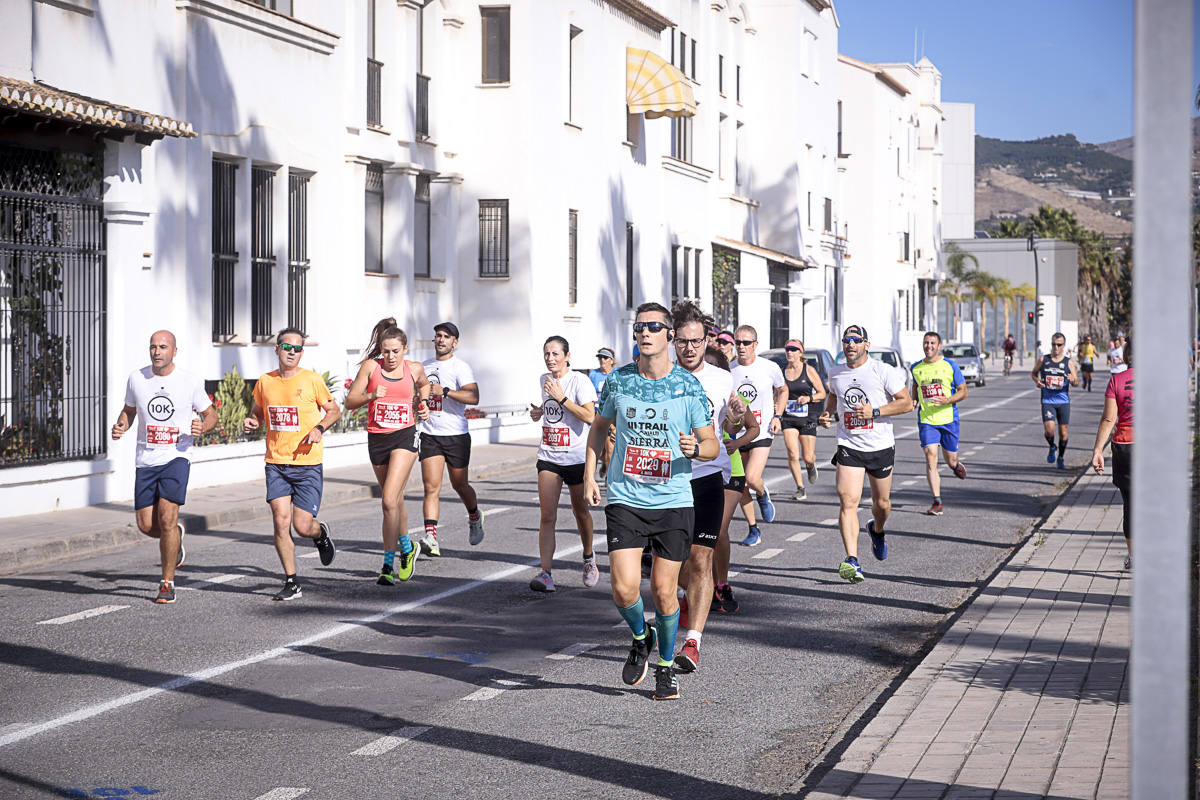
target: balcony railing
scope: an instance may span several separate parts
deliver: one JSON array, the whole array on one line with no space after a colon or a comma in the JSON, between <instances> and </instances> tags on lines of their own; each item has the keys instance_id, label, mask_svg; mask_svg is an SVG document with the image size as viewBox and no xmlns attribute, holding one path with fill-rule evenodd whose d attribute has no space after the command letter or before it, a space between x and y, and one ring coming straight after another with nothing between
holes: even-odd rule
<instances>
[{"instance_id":1,"label":"balcony railing","mask_svg":"<svg viewBox=\"0 0 1200 800\"><path fill-rule=\"evenodd\" d=\"M367 124L371 127L382 127L381 107L382 103L381 77L382 73L382 62L367 58Z\"/></svg>"},{"instance_id":2,"label":"balcony railing","mask_svg":"<svg viewBox=\"0 0 1200 800\"><path fill-rule=\"evenodd\" d=\"M429 122L429 93L430 77L417 73L416 92L415 133L418 140L428 139L430 135Z\"/></svg>"}]
</instances>

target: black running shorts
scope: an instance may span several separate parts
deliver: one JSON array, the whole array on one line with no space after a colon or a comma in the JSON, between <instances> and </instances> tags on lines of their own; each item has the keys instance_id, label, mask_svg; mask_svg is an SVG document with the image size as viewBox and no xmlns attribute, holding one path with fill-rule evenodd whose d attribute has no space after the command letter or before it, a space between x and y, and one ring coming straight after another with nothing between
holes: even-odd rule
<instances>
[{"instance_id":1,"label":"black running shorts","mask_svg":"<svg viewBox=\"0 0 1200 800\"><path fill-rule=\"evenodd\" d=\"M689 552L695 510L689 507L658 509L644 509L618 504L609 504L605 510L608 546L610 552L620 549L644 549L648 544L654 554L671 561L682 562L686 560Z\"/></svg>"},{"instance_id":2,"label":"black running shorts","mask_svg":"<svg viewBox=\"0 0 1200 800\"><path fill-rule=\"evenodd\" d=\"M388 464L392 451L399 449L414 452L418 451L416 430L416 425L384 433L368 432L367 442L370 461L373 465L379 466Z\"/></svg>"},{"instance_id":3,"label":"black running shorts","mask_svg":"<svg viewBox=\"0 0 1200 800\"><path fill-rule=\"evenodd\" d=\"M895 447L874 451L860 451L839 445L831 461L835 465L862 468L871 476L880 479L891 477L894 463Z\"/></svg>"},{"instance_id":4,"label":"black running shorts","mask_svg":"<svg viewBox=\"0 0 1200 800\"><path fill-rule=\"evenodd\" d=\"M584 463L565 465L556 464L539 458L536 463L536 468L539 473L545 471L558 475L568 487L582 484L584 479Z\"/></svg>"},{"instance_id":5,"label":"black running shorts","mask_svg":"<svg viewBox=\"0 0 1200 800\"><path fill-rule=\"evenodd\" d=\"M781 425L781 430L794 429L798 431L800 435L809 436L816 436L817 432L817 423L812 417L795 417L787 415L780 417Z\"/></svg>"},{"instance_id":6,"label":"black running shorts","mask_svg":"<svg viewBox=\"0 0 1200 800\"><path fill-rule=\"evenodd\" d=\"M740 447L739 450L743 457L747 457L751 450L759 448L770 448L773 442L773 438L769 437L763 439L755 440Z\"/></svg>"},{"instance_id":7,"label":"black running shorts","mask_svg":"<svg viewBox=\"0 0 1200 800\"><path fill-rule=\"evenodd\" d=\"M471 437L469 433L456 435L442 436L427 434L420 435L420 457L422 461L432 457L443 456L447 466L458 469L468 467L471 453Z\"/></svg>"},{"instance_id":8,"label":"black running shorts","mask_svg":"<svg viewBox=\"0 0 1200 800\"><path fill-rule=\"evenodd\" d=\"M691 480L694 510L692 544L713 548L717 543L724 511L724 483L720 471Z\"/></svg>"},{"instance_id":9,"label":"black running shorts","mask_svg":"<svg viewBox=\"0 0 1200 800\"><path fill-rule=\"evenodd\" d=\"M745 475L739 476L731 476L730 480L724 486L725 490L733 492L742 493L746 490L747 481Z\"/></svg>"}]
</instances>

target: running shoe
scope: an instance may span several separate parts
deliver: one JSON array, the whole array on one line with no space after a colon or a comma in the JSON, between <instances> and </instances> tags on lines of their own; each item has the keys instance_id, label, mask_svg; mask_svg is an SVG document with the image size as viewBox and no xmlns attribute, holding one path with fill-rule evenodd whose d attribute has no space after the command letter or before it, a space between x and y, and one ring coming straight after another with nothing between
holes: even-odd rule
<instances>
[{"instance_id":1,"label":"running shoe","mask_svg":"<svg viewBox=\"0 0 1200 800\"><path fill-rule=\"evenodd\" d=\"M757 500L760 511L764 522L769 523L773 522L775 515L775 508L771 500L769 493L764 486L764 492L758 496Z\"/></svg>"},{"instance_id":2,"label":"running shoe","mask_svg":"<svg viewBox=\"0 0 1200 800\"><path fill-rule=\"evenodd\" d=\"M281 590L271 598L275 601L285 601L295 599L302 596L302 591L298 582L291 580L286 580Z\"/></svg>"},{"instance_id":3,"label":"running shoe","mask_svg":"<svg viewBox=\"0 0 1200 800\"><path fill-rule=\"evenodd\" d=\"M420 548L414 544L406 555L402 550L397 552L396 556L399 562L396 572L396 577L401 581L406 581L412 578L415 570L415 565L420 553Z\"/></svg>"},{"instance_id":4,"label":"running shoe","mask_svg":"<svg viewBox=\"0 0 1200 800\"><path fill-rule=\"evenodd\" d=\"M1066 468L1064 457L1060 456L1057 460L1056 466L1059 469L1065 470Z\"/></svg>"},{"instance_id":5,"label":"running shoe","mask_svg":"<svg viewBox=\"0 0 1200 800\"><path fill-rule=\"evenodd\" d=\"M960 461L956 465L953 470L954 475L959 479L965 479L967 474L965 467Z\"/></svg>"},{"instance_id":6,"label":"running shoe","mask_svg":"<svg viewBox=\"0 0 1200 800\"><path fill-rule=\"evenodd\" d=\"M679 612L678 627L686 630L689 626L688 607L687 596L679 597L678 603L679 605Z\"/></svg>"},{"instance_id":7,"label":"running shoe","mask_svg":"<svg viewBox=\"0 0 1200 800\"><path fill-rule=\"evenodd\" d=\"M1057 450L1057 446L1052 443L1049 447L1047 458L1047 463L1053 464L1056 459Z\"/></svg>"},{"instance_id":8,"label":"running shoe","mask_svg":"<svg viewBox=\"0 0 1200 800\"><path fill-rule=\"evenodd\" d=\"M643 680L647 671L649 657L654 648L656 641L655 629L651 626L647 625L645 629L645 637L641 640L634 639L622 670L622 681L628 685L637 685Z\"/></svg>"},{"instance_id":9,"label":"running shoe","mask_svg":"<svg viewBox=\"0 0 1200 800\"><path fill-rule=\"evenodd\" d=\"M851 583L858 583L863 582L865 578L858 561L856 557L850 556L845 559L839 566L838 572L841 578Z\"/></svg>"},{"instance_id":10,"label":"running shoe","mask_svg":"<svg viewBox=\"0 0 1200 800\"><path fill-rule=\"evenodd\" d=\"M881 561L886 559L888 554L888 548L885 537L885 533L877 534L875 532L874 519L868 521L867 526L867 531L871 538L872 552L875 558Z\"/></svg>"},{"instance_id":11,"label":"running shoe","mask_svg":"<svg viewBox=\"0 0 1200 800\"><path fill-rule=\"evenodd\" d=\"M385 563L381 570L377 581L378 585L383 585L390 586L395 584L396 578L396 572L392 565Z\"/></svg>"},{"instance_id":12,"label":"running shoe","mask_svg":"<svg viewBox=\"0 0 1200 800\"><path fill-rule=\"evenodd\" d=\"M793 499L798 501L802 501L807 499L807 495L805 487L798 487L793 495Z\"/></svg>"},{"instance_id":13,"label":"running shoe","mask_svg":"<svg viewBox=\"0 0 1200 800\"><path fill-rule=\"evenodd\" d=\"M530 589L536 592L543 592L548 593L557 591L550 573L542 569L530 582Z\"/></svg>"},{"instance_id":14,"label":"running shoe","mask_svg":"<svg viewBox=\"0 0 1200 800\"><path fill-rule=\"evenodd\" d=\"M675 657L675 666L678 672L689 673L694 672L698 667L699 658L698 645L695 639L687 639L683 646Z\"/></svg>"},{"instance_id":15,"label":"running shoe","mask_svg":"<svg viewBox=\"0 0 1200 800\"><path fill-rule=\"evenodd\" d=\"M469 530L469 545L474 546L478 545L483 541L485 533L483 525L484 519L483 511L479 511L478 519L472 520L468 516Z\"/></svg>"},{"instance_id":16,"label":"running shoe","mask_svg":"<svg viewBox=\"0 0 1200 800\"><path fill-rule=\"evenodd\" d=\"M584 560L583 573L583 584L587 587L593 587L598 583L600 575L594 555Z\"/></svg>"},{"instance_id":17,"label":"running shoe","mask_svg":"<svg viewBox=\"0 0 1200 800\"><path fill-rule=\"evenodd\" d=\"M185 526L181 523L176 523L179 530L179 551L176 566L177 569L184 563L186 552L183 541L185 533Z\"/></svg>"},{"instance_id":18,"label":"running shoe","mask_svg":"<svg viewBox=\"0 0 1200 800\"><path fill-rule=\"evenodd\" d=\"M658 664L655 669L656 675L656 686L653 696L653 700L671 700L679 698L679 691L678 682L674 674L673 665L664 665Z\"/></svg>"},{"instance_id":19,"label":"running shoe","mask_svg":"<svg viewBox=\"0 0 1200 800\"><path fill-rule=\"evenodd\" d=\"M437 557L441 555L436 534L428 531L420 542L420 548L423 553L430 556Z\"/></svg>"},{"instance_id":20,"label":"running shoe","mask_svg":"<svg viewBox=\"0 0 1200 800\"><path fill-rule=\"evenodd\" d=\"M336 549L334 544L329 535L330 527L326 522L319 522L321 534L315 541L315 545L319 552L320 560L323 566L329 566L333 561L336 554Z\"/></svg>"},{"instance_id":21,"label":"running shoe","mask_svg":"<svg viewBox=\"0 0 1200 800\"><path fill-rule=\"evenodd\" d=\"M814 484L817 482L819 473L816 463L806 466L808 479L810 484Z\"/></svg>"},{"instance_id":22,"label":"running shoe","mask_svg":"<svg viewBox=\"0 0 1200 800\"><path fill-rule=\"evenodd\" d=\"M927 511L927 515L936 516L941 516L943 513L943 505L935 501Z\"/></svg>"},{"instance_id":23,"label":"running shoe","mask_svg":"<svg viewBox=\"0 0 1200 800\"><path fill-rule=\"evenodd\" d=\"M736 613L740 607L740 603L736 598L730 584L726 583L715 588L716 593L720 601L721 612L731 614Z\"/></svg>"},{"instance_id":24,"label":"running shoe","mask_svg":"<svg viewBox=\"0 0 1200 800\"><path fill-rule=\"evenodd\" d=\"M161 580L155 602L159 604L172 604L176 602L174 585L170 582Z\"/></svg>"},{"instance_id":25,"label":"running shoe","mask_svg":"<svg viewBox=\"0 0 1200 800\"><path fill-rule=\"evenodd\" d=\"M761 533L757 527L758 526L750 526L748 534L741 542L742 545L747 546L758 546L761 542Z\"/></svg>"}]
</instances>

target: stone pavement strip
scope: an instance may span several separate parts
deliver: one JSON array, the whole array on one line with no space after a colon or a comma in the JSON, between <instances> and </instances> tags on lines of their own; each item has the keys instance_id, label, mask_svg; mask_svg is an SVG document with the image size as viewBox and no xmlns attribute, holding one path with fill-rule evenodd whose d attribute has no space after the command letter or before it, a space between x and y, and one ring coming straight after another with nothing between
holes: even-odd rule
<instances>
[{"instance_id":1,"label":"stone pavement strip","mask_svg":"<svg viewBox=\"0 0 1200 800\"><path fill-rule=\"evenodd\" d=\"M1122 569L1125 555L1119 495L1108 479L1088 472L1068 491L1055 511L954 623L941 640L807 794L808 800L911 798L947 800L1031 800L1035 798L1124 798L1128 796L1129 756L1128 658L1130 642L1130 574Z\"/></svg>"}]
</instances>

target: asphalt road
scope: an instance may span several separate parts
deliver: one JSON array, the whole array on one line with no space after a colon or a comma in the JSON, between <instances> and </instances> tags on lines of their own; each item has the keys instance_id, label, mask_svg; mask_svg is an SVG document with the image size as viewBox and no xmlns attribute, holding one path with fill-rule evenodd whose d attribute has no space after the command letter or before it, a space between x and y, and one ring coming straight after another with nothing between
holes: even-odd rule
<instances>
[{"instance_id":1,"label":"asphalt road","mask_svg":"<svg viewBox=\"0 0 1200 800\"><path fill-rule=\"evenodd\" d=\"M274 800L371 797L402 792L406 797L529 798L553 793L571 797L754 798L800 792L806 775L853 732L874 701L912 667L956 609L985 583L1088 460L1103 396L1073 391L1073 435L1066 473L1046 464L1036 394L1025 374L993 379L963 404L962 458L970 473L965 483L943 472L944 517L925 516L930 501L912 415L897 424L897 463L887 562L873 561L865 532L860 547L867 582L852 587L836 578L841 552L832 469L823 469L806 502L792 502L782 441L773 448L768 475L780 512L758 548L733 547L740 613L710 618L699 672L681 676L681 700L654 703L652 675L640 687L625 687L619 675L630 637L609 596L605 555L600 585L586 590L580 579L579 542L565 504L560 511L558 593L538 596L526 587L536 570L537 505L532 471L476 485L488 516L486 540L472 549L458 501L443 501L443 557L419 560L413 581L388 588L374 584L381 558L378 501L365 501L324 510L340 549L335 564L323 569L307 544L298 545L305 596L289 603L271 602L281 576L265 522L245 523L188 537L188 560L177 578L178 604L154 605L157 551L153 542L44 572L0 578L0 684L0 798L155 796L168 800ZM819 463L826 465L833 449L832 431L818 438ZM595 512L597 550L603 554L603 513ZM419 499L409 499L411 519L419 524ZM740 540L746 525L736 517L730 533Z\"/></svg>"}]
</instances>

